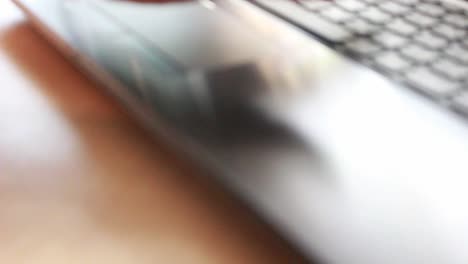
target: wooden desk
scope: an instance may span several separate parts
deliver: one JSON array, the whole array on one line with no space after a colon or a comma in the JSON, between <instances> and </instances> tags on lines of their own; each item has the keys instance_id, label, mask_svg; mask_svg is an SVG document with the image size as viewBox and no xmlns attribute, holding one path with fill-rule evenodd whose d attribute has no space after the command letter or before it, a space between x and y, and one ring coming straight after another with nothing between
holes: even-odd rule
<instances>
[{"instance_id":1,"label":"wooden desk","mask_svg":"<svg viewBox=\"0 0 468 264\"><path fill-rule=\"evenodd\" d=\"M101 263L152 263L222 263L243 264L302 263L301 258L254 217L210 182L196 175L196 169L153 140L127 116L119 106L95 84L84 77L33 31L22 15L9 1L0 0L0 263Z\"/></svg>"}]
</instances>

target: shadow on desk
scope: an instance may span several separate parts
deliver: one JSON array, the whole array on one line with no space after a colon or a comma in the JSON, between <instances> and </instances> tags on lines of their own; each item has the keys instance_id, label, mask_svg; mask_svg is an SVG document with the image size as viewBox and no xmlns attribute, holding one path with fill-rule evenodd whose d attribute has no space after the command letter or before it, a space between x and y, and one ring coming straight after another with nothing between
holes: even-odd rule
<instances>
[{"instance_id":1,"label":"shadow on desk","mask_svg":"<svg viewBox=\"0 0 468 264\"><path fill-rule=\"evenodd\" d=\"M86 78L25 23L20 23L0 35L0 46L20 74L26 76L24 83L8 83L1 90L10 102L0 108L4 116L0 118L0 124L10 129L12 134L0 136L0 158L7 160L5 174L0 177L0 219L5 219L0 226L0 233L7 234L0 239L0 244L8 243L12 260L18 255L34 260L38 258L53 263L70 263L71 258L79 263L117 263L253 263L306 263L301 257L251 213L202 174L196 166L177 156L162 142L155 140L135 123L118 104L95 84Z\"/></svg>"}]
</instances>

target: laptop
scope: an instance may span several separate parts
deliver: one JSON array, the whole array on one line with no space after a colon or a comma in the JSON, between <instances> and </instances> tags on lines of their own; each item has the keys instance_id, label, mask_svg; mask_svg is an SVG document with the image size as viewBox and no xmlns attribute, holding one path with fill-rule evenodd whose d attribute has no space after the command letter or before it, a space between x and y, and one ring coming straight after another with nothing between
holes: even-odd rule
<instances>
[{"instance_id":1,"label":"laptop","mask_svg":"<svg viewBox=\"0 0 468 264\"><path fill-rule=\"evenodd\" d=\"M466 1L452 0L228 0L170 1L80 0L15 0L41 32L67 57L114 95L149 129L204 166L222 186L235 194L311 260L327 263L365 264L468 263L468 135L468 10Z\"/></svg>"}]
</instances>

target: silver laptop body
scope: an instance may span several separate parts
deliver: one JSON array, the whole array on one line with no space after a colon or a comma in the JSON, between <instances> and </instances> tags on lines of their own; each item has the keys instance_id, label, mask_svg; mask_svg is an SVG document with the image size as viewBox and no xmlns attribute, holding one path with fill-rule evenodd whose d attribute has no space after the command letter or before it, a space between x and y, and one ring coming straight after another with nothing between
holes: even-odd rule
<instances>
[{"instance_id":1,"label":"silver laptop body","mask_svg":"<svg viewBox=\"0 0 468 264\"><path fill-rule=\"evenodd\" d=\"M385 264L443 263L466 264L468 260L468 124L465 114L468 104L466 64L468 16L466 6L462 1L418 0L379 1L363 0L309 1L259 0L184 1L170 4L154 4L104 0L15 0L40 30L68 57L117 96L147 127L208 168L217 180L244 200L269 223L310 258L328 263Z\"/></svg>"}]
</instances>

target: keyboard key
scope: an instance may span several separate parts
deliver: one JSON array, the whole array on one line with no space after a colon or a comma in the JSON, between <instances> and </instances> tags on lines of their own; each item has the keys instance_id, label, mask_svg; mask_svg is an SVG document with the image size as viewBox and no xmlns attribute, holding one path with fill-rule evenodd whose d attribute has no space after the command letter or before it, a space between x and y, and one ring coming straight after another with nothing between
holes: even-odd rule
<instances>
[{"instance_id":1,"label":"keyboard key","mask_svg":"<svg viewBox=\"0 0 468 264\"><path fill-rule=\"evenodd\" d=\"M332 7L334 8L327 8L322 11L321 14L331 20L335 22L343 22L349 20L354 17L354 15L340 8Z\"/></svg>"},{"instance_id":2,"label":"keyboard key","mask_svg":"<svg viewBox=\"0 0 468 264\"><path fill-rule=\"evenodd\" d=\"M304 6L310 10L320 10L324 8L332 6L333 5L329 2L331 1L309 1L305 0L307 1L301 1L301 2ZM281 1L283 0L279 0Z\"/></svg>"},{"instance_id":3,"label":"keyboard key","mask_svg":"<svg viewBox=\"0 0 468 264\"><path fill-rule=\"evenodd\" d=\"M365 2L369 4L376 4L380 2L382 0L362 0Z\"/></svg>"},{"instance_id":4,"label":"keyboard key","mask_svg":"<svg viewBox=\"0 0 468 264\"><path fill-rule=\"evenodd\" d=\"M376 57L375 62L380 68L394 72L400 72L410 66L410 63L405 59L401 57L398 53L394 52L386 52L381 54L380 54Z\"/></svg>"},{"instance_id":5,"label":"keyboard key","mask_svg":"<svg viewBox=\"0 0 468 264\"><path fill-rule=\"evenodd\" d=\"M380 3L380 8L385 11L395 16L400 15L407 13L410 9L408 6L402 5L398 3L390 1L386 1L381 4Z\"/></svg>"},{"instance_id":6,"label":"keyboard key","mask_svg":"<svg viewBox=\"0 0 468 264\"><path fill-rule=\"evenodd\" d=\"M443 19L449 23L458 27L466 30L466 29L468 26L468 15L456 14L445 14L447 15L443 16Z\"/></svg>"},{"instance_id":7,"label":"keyboard key","mask_svg":"<svg viewBox=\"0 0 468 264\"><path fill-rule=\"evenodd\" d=\"M368 39L357 39L347 43L345 49L351 52L352 53L359 55L370 55L380 50L380 46L378 45L374 42Z\"/></svg>"},{"instance_id":8,"label":"keyboard key","mask_svg":"<svg viewBox=\"0 0 468 264\"><path fill-rule=\"evenodd\" d=\"M360 19L355 19L345 24L345 26L352 31L362 35L369 35L376 31L378 27L364 20Z\"/></svg>"},{"instance_id":9,"label":"keyboard key","mask_svg":"<svg viewBox=\"0 0 468 264\"><path fill-rule=\"evenodd\" d=\"M444 10L445 8L448 12L455 13L462 11L459 3L456 3L456 1L442 1L439 3L443 6ZM464 0L460 0L462 1Z\"/></svg>"},{"instance_id":10,"label":"keyboard key","mask_svg":"<svg viewBox=\"0 0 468 264\"><path fill-rule=\"evenodd\" d=\"M443 48L448 44L447 40L441 37L436 35L433 33L429 31L424 31L422 32L421 32L415 36L415 40L420 43L420 44L430 48L437 49Z\"/></svg>"},{"instance_id":11,"label":"keyboard key","mask_svg":"<svg viewBox=\"0 0 468 264\"><path fill-rule=\"evenodd\" d=\"M405 44L408 40L408 39L402 37L392 33L388 32L384 32L374 36L374 39L379 43L384 46L388 48L396 48L401 46Z\"/></svg>"},{"instance_id":12,"label":"keyboard key","mask_svg":"<svg viewBox=\"0 0 468 264\"><path fill-rule=\"evenodd\" d=\"M351 36L350 32L342 27L331 22L327 21L316 14L309 11L289 1L255 0L260 4L265 7L284 16L289 18L289 20L302 26L329 41L334 42L340 42L346 39Z\"/></svg>"},{"instance_id":13,"label":"keyboard key","mask_svg":"<svg viewBox=\"0 0 468 264\"><path fill-rule=\"evenodd\" d=\"M367 6L364 2L357 0L339 0L341 1L337 1L336 4L349 11L354 12L360 11L366 8Z\"/></svg>"},{"instance_id":14,"label":"keyboard key","mask_svg":"<svg viewBox=\"0 0 468 264\"><path fill-rule=\"evenodd\" d=\"M409 71L406 76L409 83L416 88L430 95L438 97L443 97L451 94L456 91L459 86L457 82L450 81L437 75L433 72L428 69L424 67L419 67L421 68L416 68Z\"/></svg>"},{"instance_id":15,"label":"keyboard key","mask_svg":"<svg viewBox=\"0 0 468 264\"><path fill-rule=\"evenodd\" d=\"M415 33L416 33L417 29L415 26L401 19L398 19L391 22L391 23L387 25L388 28L397 33L407 36L411 35Z\"/></svg>"},{"instance_id":16,"label":"keyboard key","mask_svg":"<svg viewBox=\"0 0 468 264\"><path fill-rule=\"evenodd\" d=\"M455 44L452 44L446 49L445 50L446 53L454 59L463 63L468 64L468 47L461 45L463 44L457 43L453 43Z\"/></svg>"},{"instance_id":17,"label":"keyboard key","mask_svg":"<svg viewBox=\"0 0 468 264\"><path fill-rule=\"evenodd\" d=\"M414 6L421 12L425 14L433 17L437 17L442 15L446 12L439 6L438 6L431 4L424 3L420 3Z\"/></svg>"},{"instance_id":18,"label":"keyboard key","mask_svg":"<svg viewBox=\"0 0 468 264\"><path fill-rule=\"evenodd\" d=\"M360 13L360 17L361 16L366 19L367 19L372 22L378 24L382 24L387 22L391 19L390 15L387 14L377 8L373 7L369 8Z\"/></svg>"},{"instance_id":19,"label":"keyboard key","mask_svg":"<svg viewBox=\"0 0 468 264\"><path fill-rule=\"evenodd\" d=\"M459 64L454 62L454 61L446 59L441 59L443 60L438 61L433 64L434 69L453 79L457 80L461 80L467 78L468 76L468 66Z\"/></svg>"},{"instance_id":20,"label":"keyboard key","mask_svg":"<svg viewBox=\"0 0 468 264\"><path fill-rule=\"evenodd\" d=\"M446 38L450 40L456 40L462 38L467 35L467 31L462 29L456 28L447 24L441 24L436 26L435 26L433 30L437 33Z\"/></svg>"},{"instance_id":21,"label":"keyboard key","mask_svg":"<svg viewBox=\"0 0 468 264\"><path fill-rule=\"evenodd\" d=\"M425 15L418 13L412 12L414 13L412 13L405 17L406 20L418 26L425 28L427 28L435 24L437 21L435 18Z\"/></svg>"},{"instance_id":22,"label":"keyboard key","mask_svg":"<svg viewBox=\"0 0 468 264\"><path fill-rule=\"evenodd\" d=\"M405 56L419 63L426 63L432 61L438 57L439 53L439 52L432 50L427 49L419 45L413 44L403 48L401 51Z\"/></svg>"},{"instance_id":23,"label":"keyboard key","mask_svg":"<svg viewBox=\"0 0 468 264\"><path fill-rule=\"evenodd\" d=\"M411 5L409 6L417 4L421 1L417 0L395 0L395 2L398 2L405 5Z\"/></svg>"}]
</instances>

